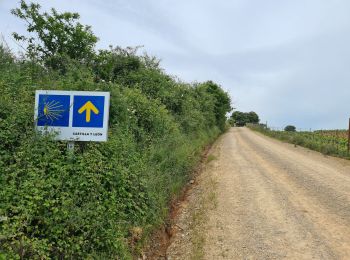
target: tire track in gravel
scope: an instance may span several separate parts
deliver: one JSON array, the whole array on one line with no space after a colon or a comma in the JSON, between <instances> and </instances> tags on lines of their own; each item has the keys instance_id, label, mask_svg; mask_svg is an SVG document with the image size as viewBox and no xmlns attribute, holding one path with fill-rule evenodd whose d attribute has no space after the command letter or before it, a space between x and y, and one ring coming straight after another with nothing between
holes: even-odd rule
<instances>
[{"instance_id":1,"label":"tire track in gravel","mask_svg":"<svg viewBox=\"0 0 350 260\"><path fill-rule=\"evenodd\" d=\"M350 259L350 161L325 156L315 152L278 141L254 132L245 128L232 128L221 138L212 152L216 157L214 167L208 168L201 178L213 178L216 182L216 207L209 209L206 213L206 221L201 229L205 234L205 239L203 259ZM181 256L181 252L177 252L176 258L169 254L169 259L191 259L188 253L185 258ZM193 246L188 243L188 252ZM199 205L188 205L189 209ZM181 242L181 237L173 239ZM187 233L191 234L191 230L186 230Z\"/></svg>"}]
</instances>

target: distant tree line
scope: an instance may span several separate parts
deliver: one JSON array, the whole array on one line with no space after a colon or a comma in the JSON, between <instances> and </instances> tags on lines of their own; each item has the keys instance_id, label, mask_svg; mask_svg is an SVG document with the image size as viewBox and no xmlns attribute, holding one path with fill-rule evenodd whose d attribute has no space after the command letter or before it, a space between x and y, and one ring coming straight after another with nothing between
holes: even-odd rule
<instances>
[{"instance_id":1,"label":"distant tree line","mask_svg":"<svg viewBox=\"0 0 350 260\"><path fill-rule=\"evenodd\" d=\"M258 114L252 111L250 112L244 112L236 111L234 112L233 112L229 120L229 123L233 126L245 126L245 125L250 123L253 124L258 124L260 120Z\"/></svg>"}]
</instances>

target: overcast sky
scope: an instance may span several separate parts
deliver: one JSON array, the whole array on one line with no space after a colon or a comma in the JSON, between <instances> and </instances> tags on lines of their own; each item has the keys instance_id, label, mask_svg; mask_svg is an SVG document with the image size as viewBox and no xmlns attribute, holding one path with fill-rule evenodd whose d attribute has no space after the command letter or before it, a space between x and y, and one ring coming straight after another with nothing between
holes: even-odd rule
<instances>
[{"instance_id":1,"label":"overcast sky","mask_svg":"<svg viewBox=\"0 0 350 260\"><path fill-rule=\"evenodd\" d=\"M124 47L129 46L145 45L143 50L162 59L161 65L166 72L188 82L212 80L221 85L230 95L237 110L257 112L262 120L272 126L281 127L291 123L300 128L309 129L346 128L350 112L350 0L344 0L175 0L102 0L61 0L37 1L45 8L54 7L60 11L72 11L80 13L82 23L91 25L94 32L100 39L97 48L107 48L110 44ZM14 0L0 0L0 30L11 47L15 46L10 36L13 31L25 33L25 24L10 14L10 9L19 5Z\"/></svg>"}]
</instances>

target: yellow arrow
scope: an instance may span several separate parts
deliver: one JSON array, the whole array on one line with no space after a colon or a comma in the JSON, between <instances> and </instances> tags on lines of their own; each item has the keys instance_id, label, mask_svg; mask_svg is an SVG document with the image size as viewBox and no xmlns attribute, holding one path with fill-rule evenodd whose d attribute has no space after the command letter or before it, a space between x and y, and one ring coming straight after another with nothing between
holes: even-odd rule
<instances>
[{"instance_id":1,"label":"yellow arrow","mask_svg":"<svg viewBox=\"0 0 350 260\"><path fill-rule=\"evenodd\" d=\"M99 111L91 101L89 101L85 103L78 111L79 114L82 114L85 110L86 112L86 122L90 122L91 116L91 111L97 115L98 113L99 115Z\"/></svg>"}]
</instances>

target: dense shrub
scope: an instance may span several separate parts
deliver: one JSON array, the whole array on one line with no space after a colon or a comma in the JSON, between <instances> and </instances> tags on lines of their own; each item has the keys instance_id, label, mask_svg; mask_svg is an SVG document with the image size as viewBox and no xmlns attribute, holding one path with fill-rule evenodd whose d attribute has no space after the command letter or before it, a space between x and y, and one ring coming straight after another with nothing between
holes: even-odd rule
<instances>
[{"instance_id":1,"label":"dense shrub","mask_svg":"<svg viewBox=\"0 0 350 260\"><path fill-rule=\"evenodd\" d=\"M191 171L198 161L203 148L216 138L225 128L226 114L231 109L229 96L216 83L210 82L191 84L181 82L168 75L160 68L158 59L147 55L137 56L137 48L112 48L95 52L94 47L97 40L90 27L81 25L77 20L80 16L75 13L59 13L53 8L50 13L40 13L40 5L21 2L20 8L12 10L15 15L27 21L29 38L15 34L16 39L27 43L27 52L20 60L0 44L0 259L24 258L43 259L56 258L81 259L128 259L139 250L141 243L152 230L163 223L167 215L169 202L181 189L190 177ZM39 89L109 91L111 95L108 143L77 143L74 157L67 153L65 143L53 141L53 136L42 136L34 131L34 92ZM133 235L133 230L138 230L137 240Z\"/></svg>"},{"instance_id":2,"label":"dense shrub","mask_svg":"<svg viewBox=\"0 0 350 260\"><path fill-rule=\"evenodd\" d=\"M0 47L0 153L0 258L68 258L72 259L99 258L129 259L138 249L138 242L131 239L131 230L136 227L141 229L143 238L163 222L167 214L167 206L171 198L177 194L188 179L192 168L198 162L202 149L223 131L226 113L231 109L228 95L215 83L188 84L179 82L167 75L148 57L112 51L101 52L94 62L85 64L70 58L65 60L65 71L53 69L53 66L46 67L32 60L22 60L15 58L5 47ZM52 136L40 136L33 130L34 94L36 89L111 91L111 100L108 143L77 143L73 159L66 153L66 143L52 141ZM111 63L103 63L105 58Z\"/></svg>"}]
</instances>

